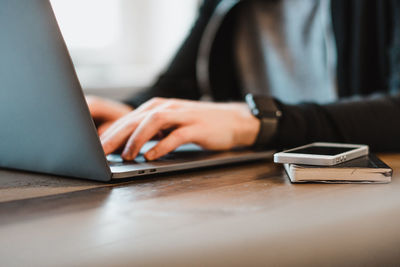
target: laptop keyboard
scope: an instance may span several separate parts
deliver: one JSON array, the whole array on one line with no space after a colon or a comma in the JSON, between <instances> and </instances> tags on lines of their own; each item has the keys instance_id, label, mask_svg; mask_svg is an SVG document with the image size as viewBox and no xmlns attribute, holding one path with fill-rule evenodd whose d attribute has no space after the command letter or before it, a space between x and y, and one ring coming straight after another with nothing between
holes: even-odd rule
<instances>
[{"instance_id":1,"label":"laptop keyboard","mask_svg":"<svg viewBox=\"0 0 400 267\"><path fill-rule=\"evenodd\" d=\"M207 155L213 154L215 152L205 151L200 147L194 144L188 144L181 146L174 151L153 162L158 162L162 161L163 162L180 161L189 160L191 161L197 158L201 158ZM153 147L157 144L157 141L150 141L144 145L140 152L140 154L136 157L134 161L127 162L123 160L119 154L111 154L107 156L107 161L114 166L120 166L129 164L142 163L147 162L143 155Z\"/></svg>"}]
</instances>

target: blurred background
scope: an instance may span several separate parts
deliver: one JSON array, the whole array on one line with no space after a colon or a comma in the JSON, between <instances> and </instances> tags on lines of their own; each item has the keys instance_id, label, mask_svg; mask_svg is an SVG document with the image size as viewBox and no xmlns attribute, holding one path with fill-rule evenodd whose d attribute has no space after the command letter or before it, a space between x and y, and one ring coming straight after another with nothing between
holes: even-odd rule
<instances>
[{"instance_id":1,"label":"blurred background","mask_svg":"<svg viewBox=\"0 0 400 267\"><path fill-rule=\"evenodd\" d=\"M86 93L92 93L120 98L152 83L167 65L190 29L196 17L200 0L69 0L51 0L55 13L75 66L82 85Z\"/></svg>"}]
</instances>

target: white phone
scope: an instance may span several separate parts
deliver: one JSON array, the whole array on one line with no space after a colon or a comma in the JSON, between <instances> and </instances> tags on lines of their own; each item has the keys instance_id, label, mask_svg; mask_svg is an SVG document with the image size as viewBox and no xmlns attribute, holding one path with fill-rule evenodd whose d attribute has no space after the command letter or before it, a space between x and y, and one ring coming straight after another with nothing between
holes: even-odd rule
<instances>
[{"instance_id":1,"label":"white phone","mask_svg":"<svg viewBox=\"0 0 400 267\"><path fill-rule=\"evenodd\" d=\"M295 148L280 152L274 154L274 163L290 163L311 165L326 166L330 166L345 162L362 156L368 155L369 151L368 145L349 144L333 143L318 142L314 143Z\"/></svg>"}]
</instances>

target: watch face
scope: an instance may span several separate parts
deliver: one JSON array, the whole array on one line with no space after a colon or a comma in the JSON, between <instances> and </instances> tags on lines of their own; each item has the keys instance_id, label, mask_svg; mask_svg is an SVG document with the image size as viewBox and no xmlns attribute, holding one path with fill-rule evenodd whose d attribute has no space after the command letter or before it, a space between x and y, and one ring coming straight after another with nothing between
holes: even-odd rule
<instances>
[{"instance_id":1,"label":"watch face","mask_svg":"<svg viewBox=\"0 0 400 267\"><path fill-rule=\"evenodd\" d=\"M277 118L281 117L282 113L281 112L278 108L273 98L264 96L259 96L261 97L254 97L254 101L258 111L259 111L259 117L273 118Z\"/></svg>"}]
</instances>

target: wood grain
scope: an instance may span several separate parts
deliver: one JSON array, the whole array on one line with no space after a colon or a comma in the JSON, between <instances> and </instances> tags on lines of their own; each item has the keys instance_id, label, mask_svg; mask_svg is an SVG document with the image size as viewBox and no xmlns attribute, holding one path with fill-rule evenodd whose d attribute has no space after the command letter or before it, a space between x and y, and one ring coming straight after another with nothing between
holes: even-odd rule
<instances>
[{"instance_id":1,"label":"wood grain","mask_svg":"<svg viewBox=\"0 0 400 267\"><path fill-rule=\"evenodd\" d=\"M209 266L308 265L394 265L400 261L400 164L400 154L385 155L381 158L394 169L395 173L391 184L291 184L280 167L268 162L262 162L153 177L106 188L98 188L77 192L0 204L0 258L5 266L37 265L42 266L111 266L127 265L144 266Z\"/></svg>"},{"instance_id":2,"label":"wood grain","mask_svg":"<svg viewBox=\"0 0 400 267\"><path fill-rule=\"evenodd\" d=\"M0 169L0 203L5 202L26 199L41 197L78 191L108 186L106 184L98 182L60 177L51 175L46 175L27 172Z\"/></svg>"}]
</instances>

